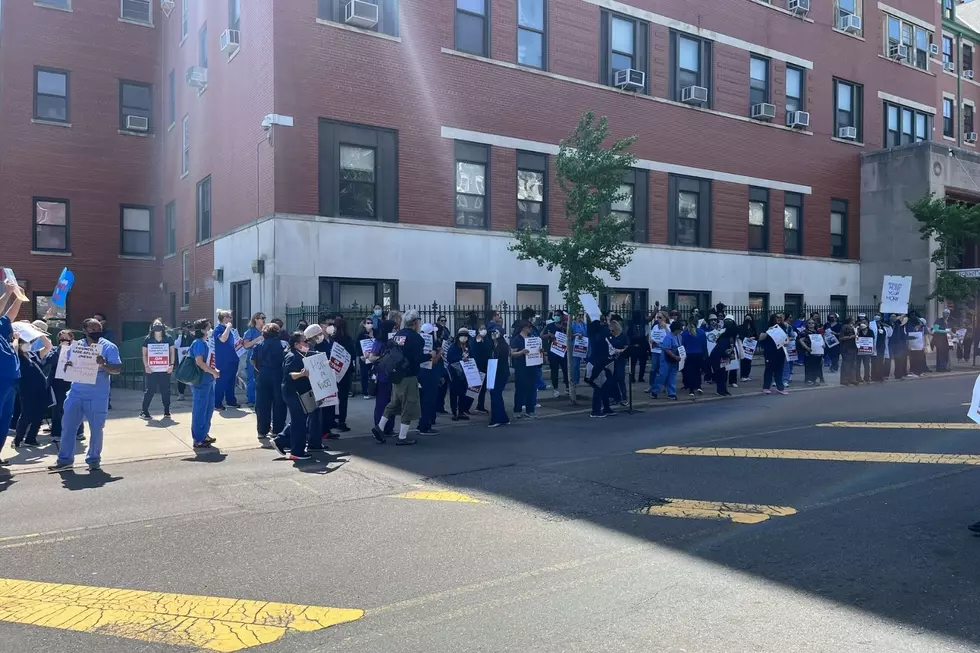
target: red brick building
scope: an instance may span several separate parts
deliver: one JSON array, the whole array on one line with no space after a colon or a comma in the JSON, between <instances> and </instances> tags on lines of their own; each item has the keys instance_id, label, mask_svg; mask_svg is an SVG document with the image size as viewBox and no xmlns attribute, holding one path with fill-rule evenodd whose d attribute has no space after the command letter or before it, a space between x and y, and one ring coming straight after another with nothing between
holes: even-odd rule
<instances>
[{"instance_id":1,"label":"red brick building","mask_svg":"<svg viewBox=\"0 0 980 653\"><path fill-rule=\"evenodd\" d=\"M65 264L77 271L69 320L103 309L117 326L131 332L159 313L172 322L209 314L218 306L278 313L298 303L558 303L557 276L512 257L507 234L526 220L563 234L562 198L554 176L554 153L586 109L608 117L615 136L636 135L637 166L623 181L632 199L610 209L634 220L638 250L610 299L635 302L774 304L872 301L860 291L861 154L926 139L968 147L979 86L972 78L973 44L953 29L955 7L921 0L722 0L677 2L672 0L333 0L278 2L263 0L36 0L0 0L1 203L6 229L0 257L43 294ZM52 200L67 201L67 244L55 240L33 207L49 215ZM141 88L127 82L152 83L149 123L126 126L125 116L140 114ZM67 71L66 84L46 72ZM59 114L62 87L68 112Z\"/></svg>"}]
</instances>

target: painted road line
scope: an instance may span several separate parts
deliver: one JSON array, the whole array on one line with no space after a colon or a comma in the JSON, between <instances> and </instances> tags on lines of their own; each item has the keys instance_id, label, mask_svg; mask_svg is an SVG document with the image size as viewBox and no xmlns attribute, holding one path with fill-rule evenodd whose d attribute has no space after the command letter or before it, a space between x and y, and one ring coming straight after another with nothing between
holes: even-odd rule
<instances>
[{"instance_id":1,"label":"painted road line","mask_svg":"<svg viewBox=\"0 0 980 653\"><path fill-rule=\"evenodd\" d=\"M834 422L817 424L818 427L845 428L895 429L922 429L945 430L980 430L980 424L974 423L945 423L923 422L856 422L836 421Z\"/></svg>"},{"instance_id":2,"label":"painted road line","mask_svg":"<svg viewBox=\"0 0 980 653\"><path fill-rule=\"evenodd\" d=\"M392 496L392 498L410 499L436 501L443 501L467 503L482 503L482 501L465 494L453 491L441 490L415 490Z\"/></svg>"},{"instance_id":3,"label":"painted road line","mask_svg":"<svg viewBox=\"0 0 980 653\"><path fill-rule=\"evenodd\" d=\"M0 621L54 628L229 653L278 641L289 631L310 632L361 619L363 610L310 606L247 600L25 581L0 578Z\"/></svg>"},{"instance_id":4,"label":"painted road line","mask_svg":"<svg viewBox=\"0 0 980 653\"><path fill-rule=\"evenodd\" d=\"M779 459L830 461L898 463L923 464L972 465L980 465L980 455L960 454L908 453L882 452L842 451L810 450L698 447L666 446L655 448L637 450L638 454L740 458Z\"/></svg>"},{"instance_id":5,"label":"painted road line","mask_svg":"<svg viewBox=\"0 0 980 653\"><path fill-rule=\"evenodd\" d=\"M64 537L59 537L43 539L31 539L5 544L0 544L0 550L3 550L17 548L69 541L80 539L83 536L62 536Z\"/></svg>"},{"instance_id":6,"label":"painted road line","mask_svg":"<svg viewBox=\"0 0 980 653\"><path fill-rule=\"evenodd\" d=\"M767 521L771 516L780 517L796 514L797 510L791 507L753 504L666 498L662 502L632 511L635 514L691 519L720 520L743 524L753 524Z\"/></svg>"}]
</instances>

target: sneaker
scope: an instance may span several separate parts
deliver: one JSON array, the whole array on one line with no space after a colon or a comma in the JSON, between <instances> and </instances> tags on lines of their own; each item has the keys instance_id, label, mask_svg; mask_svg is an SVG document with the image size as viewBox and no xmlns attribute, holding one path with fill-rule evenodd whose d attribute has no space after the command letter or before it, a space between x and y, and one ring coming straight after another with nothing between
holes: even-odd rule
<instances>
[{"instance_id":1,"label":"sneaker","mask_svg":"<svg viewBox=\"0 0 980 653\"><path fill-rule=\"evenodd\" d=\"M514 417L514 419L521 419L525 417L525 413L521 412L515 412Z\"/></svg>"},{"instance_id":2,"label":"sneaker","mask_svg":"<svg viewBox=\"0 0 980 653\"><path fill-rule=\"evenodd\" d=\"M558 398L560 397L560 393L558 389L555 389L553 392L553 398Z\"/></svg>"},{"instance_id":3,"label":"sneaker","mask_svg":"<svg viewBox=\"0 0 980 653\"><path fill-rule=\"evenodd\" d=\"M492 424L488 424L488 428L496 428L502 425L499 423L490 423ZM420 434L423 434L421 431Z\"/></svg>"},{"instance_id":4,"label":"sneaker","mask_svg":"<svg viewBox=\"0 0 980 653\"><path fill-rule=\"evenodd\" d=\"M770 389L764 389L763 392L763 394L769 395L773 393L772 392Z\"/></svg>"},{"instance_id":5,"label":"sneaker","mask_svg":"<svg viewBox=\"0 0 980 653\"><path fill-rule=\"evenodd\" d=\"M372 398L368 395L363 395L363 400L369 400Z\"/></svg>"},{"instance_id":6,"label":"sneaker","mask_svg":"<svg viewBox=\"0 0 980 653\"><path fill-rule=\"evenodd\" d=\"M694 392L693 391L689 393L689 398L693 400L696 396Z\"/></svg>"},{"instance_id":7,"label":"sneaker","mask_svg":"<svg viewBox=\"0 0 980 653\"><path fill-rule=\"evenodd\" d=\"M381 429L374 425L371 429L372 434L379 443L384 444L386 441L386 436L382 433Z\"/></svg>"},{"instance_id":8,"label":"sneaker","mask_svg":"<svg viewBox=\"0 0 980 653\"><path fill-rule=\"evenodd\" d=\"M730 387L735 388L739 388L739 385L736 383L732 383Z\"/></svg>"},{"instance_id":9,"label":"sneaker","mask_svg":"<svg viewBox=\"0 0 980 653\"><path fill-rule=\"evenodd\" d=\"M746 382L750 382L752 378L748 377L744 377L739 380L744 383Z\"/></svg>"},{"instance_id":10,"label":"sneaker","mask_svg":"<svg viewBox=\"0 0 980 653\"><path fill-rule=\"evenodd\" d=\"M147 420L151 420L152 418L149 413L141 410L138 416L142 419Z\"/></svg>"},{"instance_id":11,"label":"sneaker","mask_svg":"<svg viewBox=\"0 0 980 653\"><path fill-rule=\"evenodd\" d=\"M470 417L465 413L459 413L458 418L453 418L462 421L469 421Z\"/></svg>"},{"instance_id":12,"label":"sneaker","mask_svg":"<svg viewBox=\"0 0 980 653\"><path fill-rule=\"evenodd\" d=\"M727 392L717 392L716 395L724 397L731 396L731 393Z\"/></svg>"},{"instance_id":13,"label":"sneaker","mask_svg":"<svg viewBox=\"0 0 980 653\"><path fill-rule=\"evenodd\" d=\"M163 414L163 418L166 419L172 419L172 416L170 412L168 411L167 411Z\"/></svg>"},{"instance_id":14,"label":"sneaker","mask_svg":"<svg viewBox=\"0 0 980 653\"><path fill-rule=\"evenodd\" d=\"M474 410L479 413L484 414L489 414L489 411L485 408L478 407Z\"/></svg>"},{"instance_id":15,"label":"sneaker","mask_svg":"<svg viewBox=\"0 0 980 653\"><path fill-rule=\"evenodd\" d=\"M273 448L282 456L284 457L288 455L286 449L279 443L278 439L273 438L272 441Z\"/></svg>"},{"instance_id":16,"label":"sneaker","mask_svg":"<svg viewBox=\"0 0 980 653\"><path fill-rule=\"evenodd\" d=\"M289 460L294 461L298 461L309 460L313 458L308 452L301 454L292 454L289 456Z\"/></svg>"},{"instance_id":17,"label":"sneaker","mask_svg":"<svg viewBox=\"0 0 980 653\"><path fill-rule=\"evenodd\" d=\"M206 440L200 443L195 443L193 446L194 449L208 449L212 448L212 444Z\"/></svg>"},{"instance_id":18,"label":"sneaker","mask_svg":"<svg viewBox=\"0 0 980 653\"><path fill-rule=\"evenodd\" d=\"M920 376L912 373L910 373L906 375L908 379L909 378L916 379Z\"/></svg>"},{"instance_id":19,"label":"sneaker","mask_svg":"<svg viewBox=\"0 0 980 653\"><path fill-rule=\"evenodd\" d=\"M418 431L419 435L429 436L433 436L438 435L438 431L432 428L427 429Z\"/></svg>"},{"instance_id":20,"label":"sneaker","mask_svg":"<svg viewBox=\"0 0 980 653\"><path fill-rule=\"evenodd\" d=\"M210 436L206 436L204 440L205 443L212 444L216 443L216 438Z\"/></svg>"},{"instance_id":21,"label":"sneaker","mask_svg":"<svg viewBox=\"0 0 980 653\"><path fill-rule=\"evenodd\" d=\"M335 440L340 439L341 436L337 433L333 433L333 432L328 431L322 435L323 439L330 440Z\"/></svg>"},{"instance_id":22,"label":"sneaker","mask_svg":"<svg viewBox=\"0 0 980 653\"><path fill-rule=\"evenodd\" d=\"M533 413L524 413L523 417L526 419L532 420L537 418L537 416Z\"/></svg>"},{"instance_id":23,"label":"sneaker","mask_svg":"<svg viewBox=\"0 0 980 653\"><path fill-rule=\"evenodd\" d=\"M408 446L417 444L417 440L413 438L406 438L402 439L400 438L396 440L396 446Z\"/></svg>"},{"instance_id":24,"label":"sneaker","mask_svg":"<svg viewBox=\"0 0 980 653\"><path fill-rule=\"evenodd\" d=\"M607 417L607 415L605 414L590 414L591 419L592 418L599 419L603 419Z\"/></svg>"},{"instance_id":25,"label":"sneaker","mask_svg":"<svg viewBox=\"0 0 980 653\"><path fill-rule=\"evenodd\" d=\"M655 400L658 399L658 394L656 393L650 393L651 398Z\"/></svg>"},{"instance_id":26,"label":"sneaker","mask_svg":"<svg viewBox=\"0 0 980 653\"><path fill-rule=\"evenodd\" d=\"M542 407L539 403L535 405L536 410L537 408L541 408Z\"/></svg>"},{"instance_id":27,"label":"sneaker","mask_svg":"<svg viewBox=\"0 0 980 653\"><path fill-rule=\"evenodd\" d=\"M56 464L48 466L47 470L51 472L58 472L70 469L73 467L73 463L69 462L57 462Z\"/></svg>"},{"instance_id":28,"label":"sneaker","mask_svg":"<svg viewBox=\"0 0 980 653\"><path fill-rule=\"evenodd\" d=\"M87 470L90 472L100 471L101 467L99 463L92 463L87 465Z\"/></svg>"},{"instance_id":29,"label":"sneaker","mask_svg":"<svg viewBox=\"0 0 980 653\"><path fill-rule=\"evenodd\" d=\"M703 390L700 388L699 388L695 391L697 395L701 395L703 394Z\"/></svg>"},{"instance_id":30,"label":"sneaker","mask_svg":"<svg viewBox=\"0 0 980 653\"><path fill-rule=\"evenodd\" d=\"M677 399L679 398L675 395L671 396L668 396L668 400L675 401L679 400Z\"/></svg>"},{"instance_id":31,"label":"sneaker","mask_svg":"<svg viewBox=\"0 0 980 653\"><path fill-rule=\"evenodd\" d=\"M784 390L777 390L778 394L783 395L787 395L789 394L787 390L783 389Z\"/></svg>"},{"instance_id":32,"label":"sneaker","mask_svg":"<svg viewBox=\"0 0 980 653\"><path fill-rule=\"evenodd\" d=\"M346 425L347 424L342 422L337 425L337 429L341 432L347 432L351 431L351 428Z\"/></svg>"},{"instance_id":33,"label":"sneaker","mask_svg":"<svg viewBox=\"0 0 980 653\"><path fill-rule=\"evenodd\" d=\"M260 440L265 440L269 438L269 434L258 434L257 437Z\"/></svg>"}]
</instances>

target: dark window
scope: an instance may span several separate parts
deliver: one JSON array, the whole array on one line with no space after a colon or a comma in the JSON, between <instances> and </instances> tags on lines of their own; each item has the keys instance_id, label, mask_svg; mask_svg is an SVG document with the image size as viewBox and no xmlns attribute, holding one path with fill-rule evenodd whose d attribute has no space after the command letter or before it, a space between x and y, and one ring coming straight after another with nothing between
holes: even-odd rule
<instances>
[{"instance_id":1,"label":"dark window","mask_svg":"<svg viewBox=\"0 0 980 653\"><path fill-rule=\"evenodd\" d=\"M786 71L786 111L806 111L805 92L805 86L806 74L803 69L791 66L787 66Z\"/></svg>"},{"instance_id":2,"label":"dark window","mask_svg":"<svg viewBox=\"0 0 980 653\"><path fill-rule=\"evenodd\" d=\"M120 81L120 129L125 130L150 133L153 129L152 112L153 103L152 98L152 85L134 82Z\"/></svg>"},{"instance_id":3,"label":"dark window","mask_svg":"<svg viewBox=\"0 0 980 653\"><path fill-rule=\"evenodd\" d=\"M951 138L955 136L954 129L955 129L954 102L951 98L943 98L943 135Z\"/></svg>"},{"instance_id":4,"label":"dark window","mask_svg":"<svg viewBox=\"0 0 980 653\"><path fill-rule=\"evenodd\" d=\"M671 73L673 77L671 99L681 102L683 95L683 89L697 85L708 89L708 102L697 104L709 109L712 103L711 42L684 34L671 31Z\"/></svg>"},{"instance_id":5,"label":"dark window","mask_svg":"<svg viewBox=\"0 0 980 653\"><path fill-rule=\"evenodd\" d=\"M171 126L175 124L176 106L176 88L175 71L173 70L169 73L168 88L168 111L169 123Z\"/></svg>"},{"instance_id":6,"label":"dark window","mask_svg":"<svg viewBox=\"0 0 980 653\"><path fill-rule=\"evenodd\" d=\"M711 247L711 182L708 180L670 175L668 184L669 204L668 242L672 245L678 245L696 247Z\"/></svg>"},{"instance_id":7,"label":"dark window","mask_svg":"<svg viewBox=\"0 0 980 653\"><path fill-rule=\"evenodd\" d=\"M455 144L455 223L457 227L481 229L489 229L490 225L489 207L487 200L489 193L489 146L458 141Z\"/></svg>"},{"instance_id":8,"label":"dark window","mask_svg":"<svg viewBox=\"0 0 980 653\"><path fill-rule=\"evenodd\" d=\"M244 334L248 327L248 323L252 314L251 305L251 286L250 281L232 282L230 286L231 302L231 309L239 334Z\"/></svg>"},{"instance_id":9,"label":"dark window","mask_svg":"<svg viewBox=\"0 0 980 653\"><path fill-rule=\"evenodd\" d=\"M39 251L58 251L65 252L69 251L69 230L70 202L64 199L33 197L33 214L34 230L33 249Z\"/></svg>"},{"instance_id":10,"label":"dark window","mask_svg":"<svg viewBox=\"0 0 980 653\"><path fill-rule=\"evenodd\" d=\"M166 205L165 210L166 253L168 255L174 254L176 250L176 202L172 201Z\"/></svg>"},{"instance_id":11,"label":"dark window","mask_svg":"<svg viewBox=\"0 0 980 653\"><path fill-rule=\"evenodd\" d=\"M619 70L632 69L648 73L648 24L620 15L603 10L600 15L600 84L613 85L615 81L615 72ZM644 73L644 87L641 92L646 93L649 88L649 81Z\"/></svg>"},{"instance_id":12,"label":"dark window","mask_svg":"<svg viewBox=\"0 0 980 653\"><path fill-rule=\"evenodd\" d=\"M34 118L44 120L60 122L69 122L69 75L67 71L35 67Z\"/></svg>"},{"instance_id":13,"label":"dark window","mask_svg":"<svg viewBox=\"0 0 980 653\"><path fill-rule=\"evenodd\" d=\"M524 152L517 152L517 228L522 229L526 226L536 229L541 229L547 225L547 155Z\"/></svg>"},{"instance_id":14,"label":"dark window","mask_svg":"<svg viewBox=\"0 0 980 653\"><path fill-rule=\"evenodd\" d=\"M68 321L67 308L69 296L64 307L57 307L51 301L51 294L35 292L31 294L33 295L34 320L46 320L49 331L52 330L58 331L67 328ZM55 309L52 315L48 317L48 312L51 308ZM59 346L55 340L55 346Z\"/></svg>"},{"instance_id":15,"label":"dark window","mask_svg":"<svg viewBox=\"0 0 980 653\"><path fill-rule=\"evenodd\" d=\"M831 311L837 314L842 320L847 314L848 299L847 296L831 295L830 299Z\"/></svg>"},{"instance_id":16,"label":"dark window","mask_svg":"<svg viewBox=\"0 0 980 653\"><path fill-rule=\"evenodd\" d=\"M206 22L201 28L199 32L199 66L203 68L208 68L208 30Z\"/></svg>"},{"instance_id":17,"label":"dark window","mask_svg":"<svg viewBox=\"0 0 980 653\"><path fill-rule=\"evenodd\" d=\"M487 0L456 0L455 23L455 49L460 51L482 56L489 57L489 21Z\"/></svg>"},{"instance_id":18,"label":"dark window","mask_svg":"<svg viewBox=\"0 0 980 653\"><path fill-rule=\"evenodd\" d=\"M319 131L319 173L320 215L341 216L388 222L397 222L397 132L378 128L321 120Z\"/></svg>"},{"instance_id":19,"label":"dark window","mask_svg":"<svg viewBox=\"0 0 980 653\"><path fill-rule=\"evenodd\" d=\"M831 257L847 258L847 240L846 236L848 205L847 200L831 199L830 225L831 241Z\"/></svg>"},{"instance_id":20,"label":"dark window","mask_svg":"<svg viewBox=\"0 0 980 653\"><path fill-rule=\"evenodd\" d=\"M972 46L963 43L961 47L962 65L963 71L973 71L973 51Z\"/></svg>"},{"instance_id":21,"label":"dark window","mask_svg":"<svg viewBox=\"0 0 980 653\"><path fill-rule=\"evenodd\" d=\"M964 104L963 109L964 133L969 133L974 132L974 107L968 104Z\"/></svg>"},{"instance_id":22,"label":"dark window","mask_svg":"<svg viewBox=\"0 0 980 653\"><path fill-rule=\"evenodd\" d=\"M768 189L751 187L749 191L749 212L748 247L750 251L768 252L769 210L769 193Z\"/></svg>"},{"instance_id":23,"label":"dark window","mask_svg":"<svg viewBox=\"0 0 980 653\"><path fill-rule=\"evenodd\" d=\"M750 105L754 105L769 102L769 60L762 57L750 56Z\"/></svg>"},{"instance_id":24,"label":"dark window","mask_svg":"<svg viewBox=\"0 0 980 653\"><path fill-rule=\"evenodd\" d=\"M147 206L121 205L120 210L121 247L120 253L125 255L152 256L152 208Z\"/></svg>"},{"instance_id":25,"label":"dark window","mask_svg":"<svg viewBox=\"0 0 980 653\"><path fill-rule=\"evenodd\" d=\"M859 142L863 141L863 122L862 117L863 95L863 86L835 78L834 83L835 126L833 136L841 137L841 129L851 127L856 128L856 138L852 139Z\"/></svg>"},{"instance_id":26,"label":"dark window","mask_svg":"<svg viewBox=\"0 0 980 653\"><path fill-rule=\"evenodd\" d=\"M375 304L386 308L398 307L398 282L394 280L319 277L319 303L324 306L339 308L363 307L369 311Z\"/></svg>"},{"instance_id":27,"label":"dark window","mask_svg":"<svg viewBox=\"0 0 980 653\"><path fill-rule=\"evenodd\" d=\"M784 294L784 315L801 316L803 315L804 307L804 299L803 295L797 294ZM766 316L767 321L769 316Z\"/></svg>"},{"instance_id":28,"label":"dark window","mask_svg":"<svg viewBox=\"0 0 980 653\"><path fill-rule=\"evenodd\" d=\"M228 0L229 21L228 24L230 30L240 30L241 4L241 0Z\"/></svg>"},{"instance_id":29,"label":"dark window","mask_svg":"<svg viewBox=\"0 0 980 653\"><path fill-rule=\"evenodd\" d=\"M519 64L543 69L547 69L547 44L546 29L547 13L546 0L518 0L518 32L517 36L518 46L517 60Z\"/></svg>"},{"instance_id":30,"label":"dark window","mask_svg":"<svg viewBox=\"0 0 980 653\"><path fill-rule=\"evenodd\" d=\"M191 294L190 271L190 252L185 250L182 254L182 307L189 307Z\"/></svg>"},{"instance_id":31,"label":"dark window","mask_svg":"<svg viewBox=\"0 0 980 653\"><path fill-rule=\"evenodd\" d=\"M922 112L915 112L915 141L918 142L926 140L929 140L930 132L929 126L930 120L930 115Z\"/></svg>"},{"instance_id":32,"label":"dark window","mask_svg":"<svg viewBox=\"0 0 980 653\"><path fill-rule=\"evenodd\" d=\"M152 0L121 0L121 18L143 23L152 24Z\"/></svg>"},{"instance_id":33,"label":"dark window","mask_svg":"<svg viewBox=\"0 0 980 653\"><path fill-rule=\"evenodd\" d=\"M210 175L197 184L196 205L196 220L197 242L202 242L210 238L212 229L211 200L211 179Z\"/></svg>"},{"instance_id":34,"label":"dark window","mask_svg":"<svg viewBox=\"0 0 980 653\"><path fill-rule=\"evenodd\" d=\"M953 39L950 37L942 36L942 59L944 64L951 63L955 63L955 59L953 55Z\"/></svg>"},{"instance_id":35,"label":"dark window","mask_svg":"<svg viewBox=\"0 0 980 653\"><path fill-rule=\"evenodd\" d=\"M754 316L757 326L765 324L768 324L769 310L769 293L750 293L748 297L749 304L748 307L748 312Z\"/></svg>"},{"instance_id":36,"label":"dark window","mask_svg":"<svg viewBox=\"0 0 980 653\"><path fill-rule=\"evenodd\" d=\"M908 109L902 108L902 144L909 144L913 142L914 138L914 126L913 111Z\"/></svg>"},{"instance_id":37,"label":"dark window","mask_svg":"<svg viewBox=\"0 0 980 653\"><path fill-rule=\"evenodd\" d=\"M362 28L392 36L399 36L399 25L398 0L371 0L373 4L378 5L378 22L374 27ZM345 9L350 0L318 0L318 17L332 22L345 23Z\"/></svg>"},{"instance_id":38,"label":"dark window","mask_svg":"<svg viewBox=\"0 0 980 653\"><path fill-rule=\"evenodd\" d=\"M633 242L647 242L648 208L648 171L639 169L630 169L624 173L623 180L618 193L619 198L611 203L608 207L609 215L620 221L629 221L633 226Z\"/></svg>"},{"instance_id":39,"label":"dark window","mask_svg":"<svg viewBox=\"0 0 980 653\"><path fill-rule=\"evenodd\" d=\"M803 199L802 195L795 193L785 192L784 217L784 253L789 254L802 254L802 231L803 209Z\"/></svg>"},{"instance_id":40,"label":"dark window","mask_svg":"<svg viewBox=\"0 0 980 653\"><path fill-rule=\"evenodd\" d=\"M680 313L682 319L688 319L695 308L699 309L703 315L707 315L711 312L712 296L710 291L672 290L668 290L668 304L670 309L677 309Z\"/></svg>"}]
</instances>

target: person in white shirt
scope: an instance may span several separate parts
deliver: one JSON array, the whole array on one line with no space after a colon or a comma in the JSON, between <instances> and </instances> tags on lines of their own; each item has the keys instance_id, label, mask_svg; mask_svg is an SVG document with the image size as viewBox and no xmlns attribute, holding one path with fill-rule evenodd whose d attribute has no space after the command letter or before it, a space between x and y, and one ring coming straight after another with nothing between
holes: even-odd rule
<instances>
[{"instance_id":1,"label":"person in white shirt","mask_svg":"<svg viewBox=\"0 0 980 653\"><path fill-rule=\"evenodd\" d=\"M667 314L660 312L656 314L652 325L649 337L652 355L650 374L650 391L652 392L656 378L658 376L662 350L661 344L666 334L669 332Z\"/></svg>"}]
</instances>

